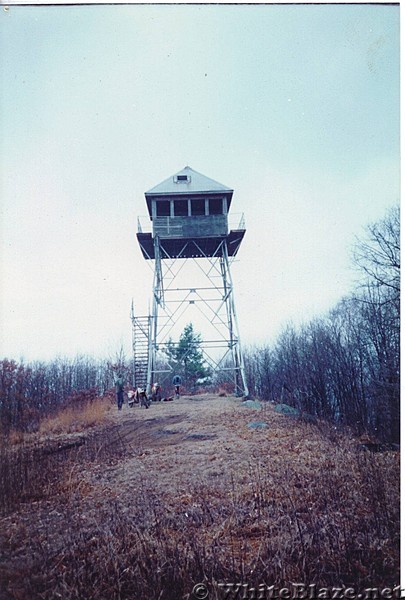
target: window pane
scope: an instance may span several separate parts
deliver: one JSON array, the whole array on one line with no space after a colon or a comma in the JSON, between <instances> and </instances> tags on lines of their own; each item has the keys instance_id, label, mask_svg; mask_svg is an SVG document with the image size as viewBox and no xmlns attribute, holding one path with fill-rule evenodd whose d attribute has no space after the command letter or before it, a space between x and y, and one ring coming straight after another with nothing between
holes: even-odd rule
<instances>
[{"instance_id":1,"label":"window pane","mask_svg":"<svg viewBox=\"0 0 405 600\"><path fill-rule=\"evenodd\" d=\"M188 216L188 200L175 200L174 203L174 216Z\"/></svg>"},{"instance_id":2,"label":"window pane","mask_svg":"<svg viewBox=\"0 0 405 600\"><path fill-rule=\"evenodd\" d=\"M192 199L191 202L191 214L194 216L201 215L205 215L205 199Z\"/></svg>"},{"instance_id":3,"label":"window pane","mask_svg":"<svg viewBox=\"0 0 405 600\"><path fill-rule=\"evenodd\" d=\"M213 199L209 199L209 214L212 215L216 215L223 214L223 209L222 198L211 198Z\"/></svg>"},{"instance_id":4,"label":"window pane","mask_svg":"<svg viewBox=\"0 0 405 600\"><path fill-rule=\"evenodd\" d=\"M157 216L170 216L170 201L157 201L156 206L156 212Z\"/></svg>"}]
</instances>

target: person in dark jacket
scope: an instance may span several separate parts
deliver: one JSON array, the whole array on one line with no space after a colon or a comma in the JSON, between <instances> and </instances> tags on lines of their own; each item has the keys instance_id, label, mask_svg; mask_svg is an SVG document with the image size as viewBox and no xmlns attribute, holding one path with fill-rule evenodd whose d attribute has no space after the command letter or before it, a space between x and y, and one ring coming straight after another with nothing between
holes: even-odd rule
<instances>
[{"instance_id":1,"label":"person in dark jacket","mask_svg":"<svg viewBox=\"0 0 405 600\"><path fill-rule=\"evenodd\" d=\"M179 398L180 394L181 377L179 375L175 375L173 378L173 382L172 382L175 387L175 392L176 398Z\"/></svg>"},{"instance_id":2,"label":"person in dark jacket","mask_svg":"<svg viewBox=\"0 0 405 600\"><path fill-rule=\"evenodd\" d=\"M121 410L122 408L123 403L124 399L124 381L122 375L119 374L115 381L116 390L116 394L118 410Z\"/></svg>"}]
</instances>

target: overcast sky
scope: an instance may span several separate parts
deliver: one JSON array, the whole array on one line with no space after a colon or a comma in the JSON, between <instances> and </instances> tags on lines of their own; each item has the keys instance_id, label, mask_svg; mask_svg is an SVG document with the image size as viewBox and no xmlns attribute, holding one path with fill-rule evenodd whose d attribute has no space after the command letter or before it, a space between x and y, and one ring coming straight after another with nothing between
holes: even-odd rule
<instances>
[{"instance_id":1,"label":"overcast sky","mask_svg":"<svg viewBox=\"0 0 405 600\"><path fill-rule=\"evenodd\" d=\"M139 313L146 313L153 278L136 242L136 217L147 213L144 192L187 165L235 190L231 212L245 213L247 232L232 270L242 343L271 342L289 320L297 323L326 311L353 288L350 248L366 224L382 218L387 208L399 201L399 7L375 5L215 5L121 6L84 6L12 7L0 13L1 123L1 357L31 360L83 354L110 356L122 344L129 355L131 342L130 305L133 296Z\"/></svg>"}]
</instances>

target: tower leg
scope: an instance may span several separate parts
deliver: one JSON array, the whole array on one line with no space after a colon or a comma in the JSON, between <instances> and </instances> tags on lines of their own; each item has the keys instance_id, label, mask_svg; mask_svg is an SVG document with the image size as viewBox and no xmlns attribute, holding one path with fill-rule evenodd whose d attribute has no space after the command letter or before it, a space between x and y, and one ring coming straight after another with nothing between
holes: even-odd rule
<instances>
[{"instance_id":1,"label":"tower leg","mask_svg":"<svg viewBox=\"0 0 405 600\"><path fill-rule=\"evenodd\" d=\"M164 303L163 284L160 243L157 235L154 240L155 263L153 289L152 312L149 327L149 341L148 362L147 385L146 391L148 395L151 393L153 382L155 375L157 355L158 320L159 306Z\"/></svg>"},{"instance_id":2,"label":"tower leg","mask_svg":"<svg viewBox=\"0 0 405 600\"><path fill-rule=\"evenodd\" d=\"M224 297L226 306L229 334L229 344L232 354L234 369L234 373L235 395L241 395L247 397L248 395L243 357L241 352L239 331L235 307L233 292L233 286L230 269L229 260L226 242L222 244L222 255L220 259L221 270L224 292Z\"/></svg>"}]
</instances>

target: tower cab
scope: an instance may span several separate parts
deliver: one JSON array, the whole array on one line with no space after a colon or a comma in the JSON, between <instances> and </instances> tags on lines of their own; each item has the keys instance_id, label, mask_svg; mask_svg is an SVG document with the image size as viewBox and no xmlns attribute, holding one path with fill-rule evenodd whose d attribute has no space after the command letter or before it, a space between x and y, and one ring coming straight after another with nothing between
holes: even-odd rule
<instances>
[{"instance_id":1,"label":"tower cab","mask_svg":"<svg viewBox=\"0 0 405 600\"><path fill-rule=\"evenodd\" d=\"M162 258L191 258L216 256L219 242L226 239L229 255L235 255L245 233L244 225L240 225L234 230L229 231L228 216L233 194L233 190L195 171L190 166L186 167L145 193L147 207L152 226L152 233L137 232L138 241L145 258L154 259L157 238L162 248Z\"/></svg>"}]
</instances>

